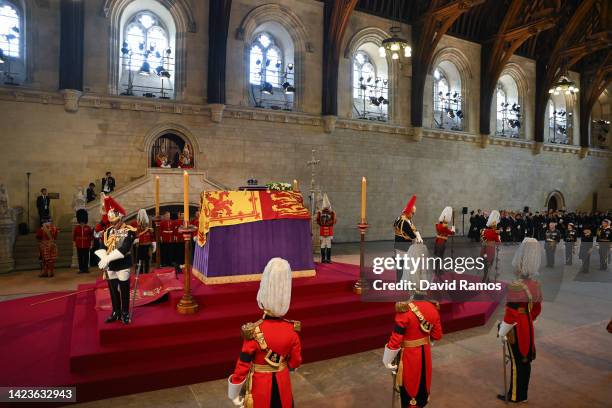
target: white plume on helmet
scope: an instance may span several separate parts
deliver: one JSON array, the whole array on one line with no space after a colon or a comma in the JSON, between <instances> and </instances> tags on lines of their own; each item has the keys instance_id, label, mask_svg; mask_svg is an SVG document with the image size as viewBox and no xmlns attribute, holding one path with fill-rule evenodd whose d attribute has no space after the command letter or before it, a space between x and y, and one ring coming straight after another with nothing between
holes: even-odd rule
<instances>
[{"instance_id":1,"label":"white plume on helmet","mask_svg":"<svg viewBox=\"0 0 612 408\"><path fill-rule=\"evenodd\" d=\"M488 218L486 225L488 227L490 227L499 223L500 219L500 215L499 211L495 210L492 210Z\"/></svg>"},{"instance_id":2,"label":"white plume on helmet","mask_svg":"<svg viewBox=\"0 0 612 408\"><path fill-rule=\"evenodd\" d=\"M270 315L280 317L285 315L289 308L291 300L292 277L290 264L285 260L277 257L271 259L265 267L257 296L257 301L260 308Z\"/></svg>"},{"instance_id":3,"label":"white plume on helmet","mask_svg":"<svg viewBox=\"0 0 612 408\"><path fill-rule=\"evenodd\" d=\"M322 209L326 209L331 210L331 203L326 193L324 193L322 203Z\"/></svg>"},{"instance_id":4,"label":"white plume on helmet","mask_svg":"<svg viewBox=\"0 0 612 408\"><path fill-rule=\"evenodd\" d=\"M444 208L439 218L439 222L441 222L450 223L452 220L452 213L453 211L452 207L448 206Z\"/></svg>"},{"instance_id":5,"label":"white plume on helmet","mask_svg":"<svg viewBox=\"0 0 612 408\"><path fill-rule=\"evenodd\" d=\"M145 227L149 225L149 218L145 209L141 209L138 211L137 218L137 224L143 227Z\"/></svg>"},{"instance_id":6,"label":"white plume on helmet","mask_svg":"<svg viewBox=\"0 0 612 408\"><path fill-rule=\"evenodd\" d=\"M516 252L513 259L512 264L519 276L528 278L538 275L538 271L540 267L542 255L542 248L536 238L526 237L521 243Z\"/></svg>"}]
</instances>

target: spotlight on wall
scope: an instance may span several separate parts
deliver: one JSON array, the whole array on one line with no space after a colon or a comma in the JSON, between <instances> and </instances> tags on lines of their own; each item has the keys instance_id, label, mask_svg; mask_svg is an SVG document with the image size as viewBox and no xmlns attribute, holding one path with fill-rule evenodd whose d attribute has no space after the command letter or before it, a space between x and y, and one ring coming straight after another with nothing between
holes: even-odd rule
<instances>
[{"instance_id":1,"label":"spotlight on wall","mask_svg":"<svg viewBox=\"0 0 612 408\"><path fill-rule=\"evenodd\" d=\"M274 94L273 93L273 88L272 84L268 82L264 82L264 83L262 86L262 93L270 95Z\"/></svg>"},{"instance_id":2,"label":"spotlight on wall","mask_svg":"<svg viewBox=\"0 0 612 408\"><path fill-rule=\"evenodd\" d=\"M289 63L287 66L287 68L289 71L293 70L294 66L294 64L293 63Z\"/></svg>"},{"instance_id":3,"label":"spotlight on wall","mask_svg":"<svg viewBox=\"0 0 612 408\"><path fill-rule=\"evenodd\" d=\"M146 76L150 75L150 64L146 61L144 61L140 69L139 70L139 75Z\"/></svg>"},{"instance_id":4,"label":"spotlight on wall","mask_svg":"<svg viewBox=\"0 0 612 408\"><path fill-rule=\"evenodd\" d=\"M284 90L285 94L291 94L295 93L295 87L293 86L288 82L284 82L282 85L282 86Z\"/></svg>"}]
</instances>

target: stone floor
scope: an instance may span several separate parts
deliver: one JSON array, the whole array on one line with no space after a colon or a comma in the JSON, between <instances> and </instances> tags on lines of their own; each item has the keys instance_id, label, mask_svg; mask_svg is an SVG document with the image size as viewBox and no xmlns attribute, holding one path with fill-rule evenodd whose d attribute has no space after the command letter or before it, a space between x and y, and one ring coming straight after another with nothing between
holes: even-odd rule
<instances>
[{"instance_id":1,"label":"stone floor","mask_svg":"<svg viewBox=\"0 0 612 408\"><path fill-rule=\"evenodd\" d=\"M542 280L550 283L553 289L543 305L543 312L536 324L537 359L532 365L532 376L528 406L543 407L561 406L603 408L612 406L612 334L607 333L605 327L612 315L612 265L609 272L597 272L598 259L594 256L592 272L587 278L576 274L578 266L560 267L543 272ZM433 346L433 380L430 407L471 407L484 408L505 406L494 397L502 388L501 342L496 337L496 322L503 312L500 307L486 326L449 334ZM380 349L335 359L305 364L292 375L296 407L327 408L389 406L391 401L391 376L381 364L382 344ZM232 407L226 396L226 380L214 381L97 401L76 405L83 408L114 407ZM94 280L94 275L78 275L72 270L59 270L54 279L37 279L35 271L0 275L0 301L33 293L72 289L79 283ZM358 263L358 246L349 244L336 246L334 261ZM515 247L509 246L502 249L502 278L511 277L510 261ZM377 253L388 244L382 243L371 246ZM561 263L563 255L561 251L557 255L557 264Z\"/></svg>"}]
</instances>

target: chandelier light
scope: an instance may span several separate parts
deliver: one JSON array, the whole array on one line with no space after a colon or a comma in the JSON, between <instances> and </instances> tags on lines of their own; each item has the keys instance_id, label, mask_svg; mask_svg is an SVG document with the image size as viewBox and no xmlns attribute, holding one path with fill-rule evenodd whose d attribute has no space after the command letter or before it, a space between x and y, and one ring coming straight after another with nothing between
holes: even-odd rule
<instances>
[{"instance_id":1,"label":"chandelier light","mask_svg":"<svg viewBox=\"0 0 612 408\"><path fill-rule=\"evenodd\" d=\"M382 57L390 56L392 60L398 60L402 54L406 58L411 57L412 51L411 47L406 40L401 37L401 25L393 25L390 27L391 37L383 40L381 45L379 48L379 56ZM393 8L393 14L398 13L393 16L399 23L400 17L399 8L396 1L394 1Z\"/></svg>"},{"instance_id":2,"label":"chandelier light","mask_svg":"<svg viewBox=\"0 0 612 408\"><path fill-rule=\"evenodd\" d=\"M557 96L561 94L570 95L574 94L579 92L579 88L575 86L575 83L566 75L561 75L559 79L555 82L554 82L552 86L549 90L549 94Z\"/></svg>"}]
</instances>

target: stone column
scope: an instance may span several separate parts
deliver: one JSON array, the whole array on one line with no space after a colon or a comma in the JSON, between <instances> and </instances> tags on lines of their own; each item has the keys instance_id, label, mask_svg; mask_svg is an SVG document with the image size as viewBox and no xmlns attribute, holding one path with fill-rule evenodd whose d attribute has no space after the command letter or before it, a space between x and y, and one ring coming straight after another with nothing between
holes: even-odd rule
<instances>
[{"instance_id":1,"label":"stone column","mask_svg":"<svg viewBox=\"0 0 612 408\"><path fill-rule=\"evenodd\" d=\"M78 109L78 101L83 90L83 67L84 45L84 1L65 0L61 0L60 5L60 48L59 71L59 89L64 91L65 109L69 112L76 112ZM68 90L73 92L66 92Z\"/></svg>"},{"instance_id":2,"label":"stone column","mask_svg":"<svg viewBox=\"0 0 612 408\"><path fill-rule=\"evenodd\" d=\"M0 274L13 271L15 266L15 261L13 256L13 252L16 235L16 220L12 216L8 216L0 218Z\"/></svg>"}]
</instances>

